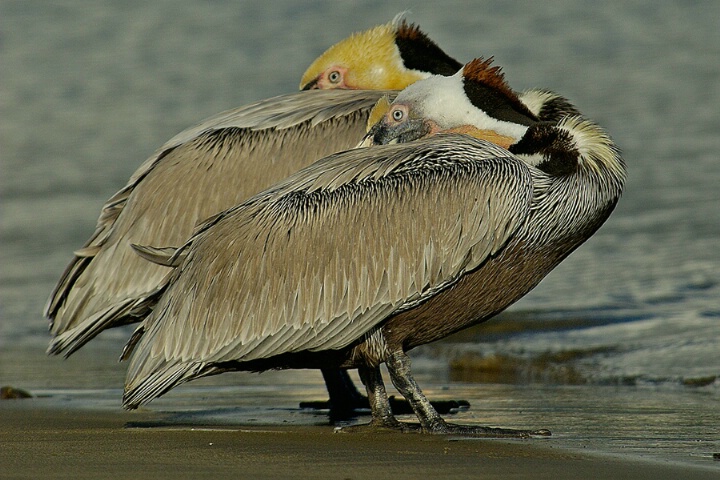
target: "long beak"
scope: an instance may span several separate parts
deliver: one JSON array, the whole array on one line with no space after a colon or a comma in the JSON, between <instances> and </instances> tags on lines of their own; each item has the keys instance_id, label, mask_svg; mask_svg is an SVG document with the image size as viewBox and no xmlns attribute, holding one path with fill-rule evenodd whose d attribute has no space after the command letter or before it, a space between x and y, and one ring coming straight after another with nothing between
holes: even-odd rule
<instances>
[{"instance_id":1,"label":"long beak","mask_svg":"<svg viewBox=\"0 0 720 480\"><path fill-rule=\"evenodd\" d=\"M375 135L375 142L379 144L407 143L424 137L431 133L431 124L423 119L419 118L409 120L398 126L390 128L379 128Z\"/></svg>"},{"instance_id":2,"label":"long beak","mask_svg":"<svg viewBox=\"0 0 720 480\"><path fill-rule=\"evenodd\" d=\"M304 86L301 89L301 91L305 91L314 89L318 89L318 85L319 77L318 77L313 80L309 82Z\"/></svg>"},{"instance_id":3,"label":"long beak","mask_svg":"<svg viewBox=\"0 0 720 480\"><path fill-rule=\"evenodd\" d=\"M374 137L372 133L373 132L368 132L363 138L355 147L356 149L359 148L364 148L369 147L375 145L374 141Z\"/></svg>"},{"instance_id":4,"label":"long beak","mask_svg":"<svg viewBox=\"0 0 720 480\"><path fill-rule=\"evenodd\" d=\"M421 119L417 119L409 121L397 126L389 126L382 122L378 123L371 128L357 147L361 147L375 145L387 145L399 143L407 143L424 137L431 133L431 128L430 124Z\"/></svg>"}]
</instances>

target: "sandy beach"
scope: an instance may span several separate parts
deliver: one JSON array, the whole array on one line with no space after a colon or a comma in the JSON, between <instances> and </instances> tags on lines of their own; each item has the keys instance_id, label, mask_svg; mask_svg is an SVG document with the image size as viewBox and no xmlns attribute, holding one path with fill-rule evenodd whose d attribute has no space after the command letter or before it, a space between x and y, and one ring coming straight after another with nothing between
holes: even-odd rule
<instances>
[{"instance_id":1,"label":"sandy beach","mask_svg":"<svg viewBox=\"0 0 720 480\"><path fill-rule=\"evenodd\" d=\"M59 405L39 407L31 399L0 402L0 479L71 478L77 479L164 478L313 478L317 479L452 478L503 478L604 479L718 478L720 467L711 460L706 468L588 452L579 452L560 447L551 439L507 440L479 439L392 433L334 433L332 426L275 425L261 426L176 425L164 422L161 415L151 411L136 412L84 410Z\"/></svg>"},{"instance_id":2,"label":"sandy beach","mask_svg":"<svg viewBox=\"0 0 720 480\"><path fill-rule=\"evenodd\" d=\"M181 387L134 412L124 411L120 405L124 365L114 362L115 341L103 338L64 362L43 354L44 344L5 348L0 356L0 378L34 397L0 401L0 479L75 478L289 478L555 478L719 478L720 464L712 455L720 451L717 432L718 399L711 387L675 390L621 386L526 385L451 381L442 363L417 357L416 369L430 399L436 400L465 399L472 406L444 416L449 422L516 428L551 429L553 437L524 440L476 439L408 434L356 432L335 434L326 412L298 408L300 403L327 398L320 374L307 370L228 374L203 379ZM416 421L413 415L400 415L401 421ZM368 422L368 417L359 417L354 423Z\"/></svg>"}]
</instances>

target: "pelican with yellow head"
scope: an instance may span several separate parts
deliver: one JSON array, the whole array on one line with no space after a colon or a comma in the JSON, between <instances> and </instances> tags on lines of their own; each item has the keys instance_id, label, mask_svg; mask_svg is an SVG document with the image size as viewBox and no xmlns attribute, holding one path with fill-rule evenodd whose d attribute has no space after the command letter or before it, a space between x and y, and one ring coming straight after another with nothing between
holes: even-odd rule
<instances>
[{"instance_id":1,"label":"pelican with yellow head","mask_svg":"<svg viewBox=\"0 0 720 480\"><path fill-rule=\"evenodd\" d=\"M356 33L332 46L311 64L304 74L300 84L300 90L319 89L347 89L400 90L421 79L427 78L430 74L453 75L462 65L444 52L416 26L396 17L394 21L360 33Z\"/></svg>"},{"instance_id":2,"label":"pelican with yellow head","mask_svg":"<svg viewBox=\"0 0 720 480\"><path fill-rule=\"evenodd\" d=\"M429 74L455 72L460 64L447 55L416 26L396 18L393 22L351 36L332 47L313 63L303 77L302 86L305 91L275 97L218 114L180 133L164 144L138 168L128 181L101 209L95 230L85 244L75 252L48 301L45 312L50 321L51 342L48 353L68 356L106 329L136 322L147 313L147 298L161 283L171 269L144 260L134 253L130 244L181 245L190 237L196 225L207 218L245 200L326 155L351 148L363 137L369 111L386 90L400 89ZM332 397L351 394L355 390L345 372L324 371ZM337 400L333 404L350 403Z\"/></svg>"}]
</instances>

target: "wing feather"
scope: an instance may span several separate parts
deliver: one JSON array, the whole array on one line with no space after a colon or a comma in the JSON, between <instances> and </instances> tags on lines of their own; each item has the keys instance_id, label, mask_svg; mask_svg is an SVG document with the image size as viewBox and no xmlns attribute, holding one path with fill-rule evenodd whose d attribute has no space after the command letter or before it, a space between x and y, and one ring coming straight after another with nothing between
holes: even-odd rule
<instances>
[{"instance_id":1,"label":"wing feather","mask_svg":"<svg viewBox=\"0 0 720 480\"><path fill-rule=\"evenodd\" d=\"M220 114L174 137L138 168L125 187L108 200L101 212L95 232L66 269L46 305L45 314L52 320L51 331L54 337L62 336L62 342L53 342L49 350L57 354L66 349L75 350L105 328L135 320L121 318L122 306L144 300L162 281L169 268L150 263L136 255L129 244L177 246L186 241L199 221L236 204L325 155L353 147L363 135L366 116L383 92L343 91L313 91L281 96ZM86 321L91 317L104 319L93 326ZM98 316L99 312L115 312L116 317Z\"/></svg>"},{"instance_id":2,"label":"wing feather","mask_svg":"<svg viewBox=\"0 0 720 480\"><path fill-rule=\"evenodd\" d=\"M175 271L158 308L142 325L144 336L136 346L128 371L126 390L133 401L141 401L132 393L146 382L165 378L154 374L186 362L187 371L203 371L198 365L261 359L292 352L342 349L359 339L394 312L412 307L447 287L497 253L518 228L530 208L532 181L527 166L500 147L463 136L449 135L403 145L393 145L346 152L323 159L275 187L222 214L195 235L183 248L187 251L186 261Z\"/></svg>"}]
</instances>

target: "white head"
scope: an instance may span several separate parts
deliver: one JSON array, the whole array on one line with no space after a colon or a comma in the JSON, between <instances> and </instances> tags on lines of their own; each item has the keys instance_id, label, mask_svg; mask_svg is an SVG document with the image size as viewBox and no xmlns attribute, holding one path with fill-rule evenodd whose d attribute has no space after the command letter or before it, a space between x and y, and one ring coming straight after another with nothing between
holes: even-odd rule
<instances>
[{"instance_id":1,"label":"white head","mask_svg":"<svg viewBox=\"0 0 720 480\"><path fill-rule=\"evenodd\" d=\"M392 104L385 101L378 102L370 117L373 124L368 135L372 138L372 143L389 143L404 142L441 132L464 133L487 139L506 147L521 139L530 125L537 123L537 119L509 87L498 67L491 67L491 60L476 59L466 65L454 75L449 77L435 76L419 81L400 92Z\"/></svg>"},{"instance_id":2,"label":"white head","mask_svg":"<svg viewBox=\"0 0 720 480\"><path fill-rule=\"evenodd\" d=\"M449 77L434 76L411 85L401 92L391 104L386 97L380 100L371 113L368 123L368 133L360 146L408 142L439 133L453 133L464 134L488 141L507 149L509 154L516 155L525 162L551 175L557 176L573 174L580 168L600 174L606 170L619 179L624 179L624 165L612 141L600 127L578 115L573 114L555 121L542 121L521 101L516 93L510 89L498 67L491 67L491 60L475 59L454 75Z\"/></svg>"}]
</instances>

